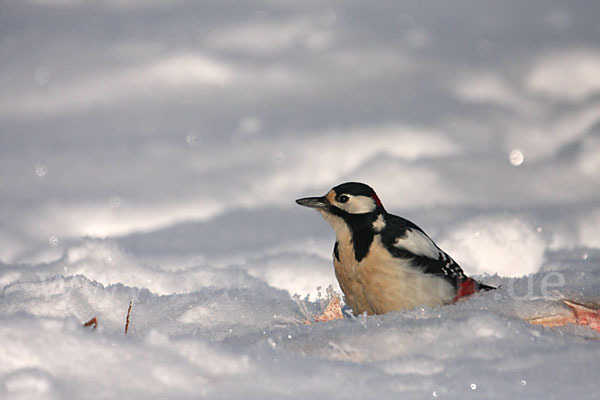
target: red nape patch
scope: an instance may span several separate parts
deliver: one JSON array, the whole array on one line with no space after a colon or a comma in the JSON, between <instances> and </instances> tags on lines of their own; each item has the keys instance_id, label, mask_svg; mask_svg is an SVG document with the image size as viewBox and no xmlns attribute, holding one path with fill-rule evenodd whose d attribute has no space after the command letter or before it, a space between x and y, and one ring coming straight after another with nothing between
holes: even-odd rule
<instances>
[{"instance_id":1,"label":"red nape patch","mask_svg":"<svg viewBox=\"0 0 600 400\"><path fill-rule=\"evenodd\" d=\"M455 302L461 298L467 296L468 296L476 292L477 290L476 286L476 282L472 279L471 278L467 278L467 279L461 282L459 287L458 288L457 293L453 301Z\"/></svg>"},{"instance_id":2,"label":"red nape patch","mask_svg":"<svg viewBox=\"0 0 600 400\"><path fill-rule=\"evenodd\" d=\"M382 203L378 197L374 192L371 197L375 200L377 207L382 207Z\"/></svg>"}]
</instances>

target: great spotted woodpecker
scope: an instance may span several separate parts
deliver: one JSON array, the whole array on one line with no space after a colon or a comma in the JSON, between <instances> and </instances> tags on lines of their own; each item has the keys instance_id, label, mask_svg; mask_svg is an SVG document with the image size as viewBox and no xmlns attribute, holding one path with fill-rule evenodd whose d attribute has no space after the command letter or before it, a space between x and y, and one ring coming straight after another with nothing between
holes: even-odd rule
<instances>
[{"instance_id":1,"label":"great spotted woodpecker","mask_svg":"<svg viewBox=\"0 0 600 400\"><path fill-rule=\"evenodd\" d=\"M372 188L363 183L349 182L335 187L322 197L311 197L295 200L300 205L316 209L333 228L337 236L333 253L335 273L348 305L355 314L378 314L425 305L431 307L450 303L481 290L495 289L466 276L460 266L434 243L421 228L406 219L388 213Z\"/></svg>"}]
</instances>

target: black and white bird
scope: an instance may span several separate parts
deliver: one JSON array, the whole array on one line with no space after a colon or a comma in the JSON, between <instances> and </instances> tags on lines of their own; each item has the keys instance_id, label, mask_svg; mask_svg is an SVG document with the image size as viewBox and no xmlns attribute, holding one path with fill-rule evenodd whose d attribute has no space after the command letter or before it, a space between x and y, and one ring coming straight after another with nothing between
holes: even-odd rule
<instances>
[{"instance_id":1,"label":"black and white bird","mask_svg":"<svg viewBox=\"0 0 600 400\"><path fill-rule=\"evenodd\" d=\"M423 230L409 220L388 213L372 188L363 183L347 182L335 187L322 197L309 197L295 200L300 205L316 209L333 228L336 235L333 258L336 277L345 296L346 302L355 314L380 314L403 309L411 309L418 306L436 306L450 303L481 290L495 289L466 276L460 266L434 243Z\"/></svg>"}]
</instances>

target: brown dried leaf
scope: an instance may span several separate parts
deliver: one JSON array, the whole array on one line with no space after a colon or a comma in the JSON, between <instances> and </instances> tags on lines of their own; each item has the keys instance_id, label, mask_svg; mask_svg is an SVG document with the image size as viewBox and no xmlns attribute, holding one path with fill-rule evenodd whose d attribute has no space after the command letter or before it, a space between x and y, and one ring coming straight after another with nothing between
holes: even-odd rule
<instances>
[{"instance_id":1,"label":"brown dried leaf","mask_svg":"<svg viewBox=\"0 0 600 400\"><path fill-rule=\"evenodd\" d=\"M589 304L584 304L569 300L564 299L563 302L570 308L573 313L575 318L578 325L585 325L590 327L590 328L600 332L600 306L597 304L587 303Z\"/></svg>"},{"instance_id":2,"label":"brown dried leaf","mask_svg":"<svg viewBox=\"0 0 600 400\"><path fill-rule=\"evenodd\" d=\"M576 319L575 319L574 315L551 315L553 316L538 317L527 320L530 324L535 325L540 325L548 327L555 327L564 326L570 323L576 323Z\"/></svg>"},{"instance_id":3,"label":"brown dried leaf","mask_svg":"<svg viewBox=\"0 0 600 400\"><path fill-rule=\"evenodd\" d=\"M325 310L321 315L314 318L315 322L325 322L334 320L339 319L343 319L343 316L341 306L341 302L339 296L333 295L328 305Z\"/></svg>"},{"instance_id":4,"label":"brown dried leaf","mask_svg":"<svg viewBox=\"0 0 600 400\"><path fill-rule=\"evenodd\" d=\"M585 326L589 326L590 328L600 332L600 305L591 303L586 303L586 304L566 299L562 299L563 303L569 308L570 314L566 315L554 315L534 318L527 320L530 324L537 325L541 325L549 327L555 327L564 326L570 323Z\"/></svg>"}]
</instances>

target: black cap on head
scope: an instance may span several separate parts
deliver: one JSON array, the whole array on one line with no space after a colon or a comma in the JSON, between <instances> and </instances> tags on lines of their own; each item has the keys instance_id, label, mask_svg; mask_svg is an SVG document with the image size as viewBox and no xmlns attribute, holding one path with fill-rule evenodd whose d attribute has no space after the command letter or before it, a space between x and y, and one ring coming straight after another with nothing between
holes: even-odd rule
<instances>
[{"instance_id":1,"label":"black cap on head","mask_svg":"<svg viewBox=\"0 0 600 400\"><path fill-rule=\"evenodd\" d=\"M333 188L337 195L344 193L356 196L365 196L373 198L375 202L377 207L381 210L383 210L383 206L381 201L373 189L369 186L363 183L357 182L347 182L337 186Z\"/></svg>"},{"instance_id":2,"label":"black cap on head","mask_svg":"<svg viewBox=\"0 0 600 400\"><path fill-rule=\"evenodd\" d=\"M348 182L338 185L332 189L338 194L344 193L353 195L357 196L360 195L369 197L375 194L375 191L369 186L363 183L357 182Z\"/></svg>"}]
</instances>

